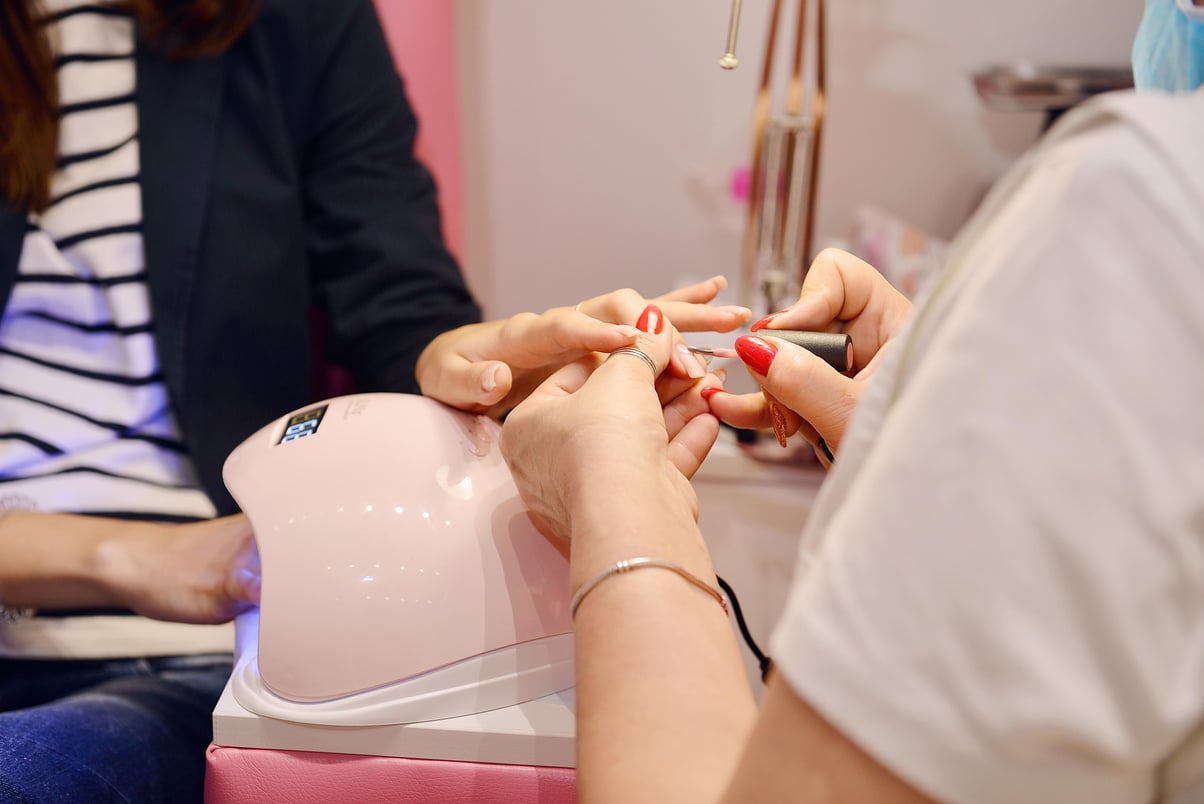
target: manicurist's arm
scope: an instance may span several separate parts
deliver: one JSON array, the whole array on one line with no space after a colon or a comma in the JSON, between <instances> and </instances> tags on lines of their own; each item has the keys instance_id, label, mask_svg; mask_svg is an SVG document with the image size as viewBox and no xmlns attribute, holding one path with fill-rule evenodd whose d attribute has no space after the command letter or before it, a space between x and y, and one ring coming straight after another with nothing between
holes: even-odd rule
<instances>
[{"instance_id":1,"label":"manicurist's arm","mask_svg":"<svg viewBox=\"0 0 1204 804\"><path fill-rule=\"evenodd\" d=\"M759 715L748 687L731 624L716 598L670 569L646 567L605 577L581 599L576 617L578 745L578 792L583 801L674 802L803 800L921 801L925 800L837 733L778 680L772 681L765 712ZM529 509L546 532L571 540L571 583L579 591L618 562L644 556L668 562L710 588L717 582L696 522L697 501L688 481L713 443L718 427L699 392L716 384L713 376L696 382L664 377L654 386L651 368L636 354L618 352L599 366L591 357L558 372L505 420L502 448ZM652 358L658 374L667 364L675 335L656 307L649 307L638 323L637 347Z\"/></svg>"}]
</instances>

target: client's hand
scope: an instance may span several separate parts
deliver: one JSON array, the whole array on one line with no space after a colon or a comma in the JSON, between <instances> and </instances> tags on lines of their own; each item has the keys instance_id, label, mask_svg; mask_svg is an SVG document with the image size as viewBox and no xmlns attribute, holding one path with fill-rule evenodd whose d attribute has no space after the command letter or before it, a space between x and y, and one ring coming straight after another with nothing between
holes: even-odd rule
<instances>
[{"instance_id":1,"label":"client's hand","mask_svg":"<svg viewBox=\"0 0 1204 804\"><path fill-rule=\"evenodd\" d=\"M504 320L459 327L435 338L424 351L417 364L417 377L423 394L464 410L501 414L512 408L553 372L568 363L593 352L608 352L634 343L638 333L630 324L650 302L634 291L624 289L589 299L573 307L553 308L540 315L525 312ZM713 307L708 304L727 283L721 276L671 292L653 300L685 331L732 331L747 321L751 314L745 307ZM669 358L669 373L680 378L699 378L706 374L702 364L677 340Z\"/></svg>"},{"instance_id":2,"label":"client's hand","mask_svg":"<svg viewBox=\"0 0 1204 804\"><path fill-rule=\"evenodd\" d=\"M176 525L157 524L127 529L100 550L101 576L117 600L139 614L157 619L183 622L213 624L227 621L259 601L260 583L260 565L251 525L245 515L240 514L207 521Z\"/></svg>"},{"instance_id":3,"label":"client's hand","mask_svg":"<svg viewBox=\"0 0 1204 804\"><path fill-rule=\"evenodd\" d=\"M557 371L508 416L502 430L501 447L527 509L545 533L571 539L576 515L620 505L638 505L638 500L651 499L697 518L697 501L689 481L718 435L718 421L709 415L700 388L717 383L718 378L682 379L664 375L677 337L656 306L648 306L638 321L640 332L633 345L652 359L653 367L637 354L619 352L608 356L593 353Z\"/></svg>"},{"instance_id":4,"label":"client's hand","mask_svg":"<svg viewBox=\"0 0 1204 804\"><path fill-rule=\"evenodd\" d=\"M833 452L839 447L847 423L861 395L864 383L874 372L886 345L900 332L911 313L912 303L867 263L843 251L827 248L814 260L806 276L799 300L789 308L767 316L751 326L756 335L737 338L737 351L766 394L734 395L716 392L710 399L712 411L725 422L740 428L774 427L788 434L801 430L814 447L822 438ZM848 376L833 369L826 362L806 350L772 337L775 328L849 333L853 342L854 360Z\"/></svg>"}]
</instances>

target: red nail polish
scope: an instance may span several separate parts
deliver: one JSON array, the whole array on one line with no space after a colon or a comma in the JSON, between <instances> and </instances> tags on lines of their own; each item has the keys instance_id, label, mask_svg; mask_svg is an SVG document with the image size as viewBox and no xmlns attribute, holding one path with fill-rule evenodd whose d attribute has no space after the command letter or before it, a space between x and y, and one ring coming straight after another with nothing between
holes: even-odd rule
<instances>
[{"instance_id":1,"label":"red nail polish","mask_svg":"<svg viewBox=\"0 0 1204 804\"><path fill-rule=\"evenodd\" d=\"M788 437L786 433L786 423L785 416L779 405L775 402L771 402L768 407L771 415L771 425L780 447L785 448L788 444Z\"/></svg>"},{"instance_id":2,"label":"red nail polish","mask_svg":"<svg viewBox=\"0 0 1204 804\"><path fill-rule=\"evenodd\" d=\"M636 324L637 328L646 333L659 334L662 332L664 325L664 317L660 308L655 305L648 305L641 314Z\"/></svg>"},{"instance_id":3,"label":"red nail polish","mask_svg":"<svg viewBox=\"0 0 1204 804\"><path fill-rule=\"evenodd\" d=\"M776 347L763 339L753 336L741 336L735 340L735 348L741 360L759 374L768 375L772 361L776 355Z\"/></svg>"},{"instance_id":4,"label":"red nail polish","mask_svg":"<svg viewBox=\"0 0 1204 804\"><path fill-rule=\"evenodd\" d=\"M770 322L787 311L788 310L781 310L767 315L751 325L750 330L754 332L766 327Z\"/></svg>"},{"instance_id":5,"label":"red nail polish","mask_svg":"<svg viewBox=\"0 0 1204 804\"><path fill-rule=\"evenodd\" d=\"M726 392L726 389L716 386L711 386L701 390L700 394L704 400L710 401L711 397L718 393Z\"/></svg>"}]
</instances>

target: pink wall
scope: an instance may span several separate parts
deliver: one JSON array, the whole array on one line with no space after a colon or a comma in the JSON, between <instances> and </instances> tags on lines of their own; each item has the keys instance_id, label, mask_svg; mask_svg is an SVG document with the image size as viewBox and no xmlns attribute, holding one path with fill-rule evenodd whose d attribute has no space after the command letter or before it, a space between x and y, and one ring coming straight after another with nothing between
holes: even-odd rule
<instances>
[{"instance_id":1,"label":"pink wall","mask_svg":"<svg viewBox=\"0 0 1204 804\"><path fill-rule=\"evenodd\" d=\"M406 83L406 93L419 119L418 154L433 174L439 186L445 238L453 254L462 255L462 182L460 152L459 116L457 106L454 3L449 0L376 0L379 15L399 69Z\"/></svg>"}]
</instances>

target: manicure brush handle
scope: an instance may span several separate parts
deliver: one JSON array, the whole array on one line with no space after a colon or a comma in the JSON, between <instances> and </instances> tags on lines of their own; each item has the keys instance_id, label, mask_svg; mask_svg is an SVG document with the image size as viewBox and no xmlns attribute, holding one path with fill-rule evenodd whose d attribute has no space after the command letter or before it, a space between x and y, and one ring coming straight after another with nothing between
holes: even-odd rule
<instances>
[{"instance_id":1,"label":"manicure brush handle","mask_svg":"<svg viewBox=\"0 0 1204 804\"><path fill-rule=\"evenodd\" d=\"M801 347L815 354L839 371L846 371L853 365L853 348L851 336L845 333L833 333L809 331L762 329L752 334L777 338Z\"/></svg>"}]
</instances>

